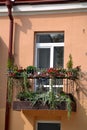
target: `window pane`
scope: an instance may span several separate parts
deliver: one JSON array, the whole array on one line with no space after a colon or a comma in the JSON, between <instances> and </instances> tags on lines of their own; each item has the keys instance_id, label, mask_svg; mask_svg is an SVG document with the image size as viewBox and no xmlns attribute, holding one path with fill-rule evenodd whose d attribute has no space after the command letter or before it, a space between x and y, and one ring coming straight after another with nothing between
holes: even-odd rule
<instances>
[{"instance_id":1,"label":"window pane","mask_svg":"<svg viewBox=\"0 0 87 130\"><path fill-rule=\"evenodd\" d=\"M36 42L39 43L53 43L64 42L64 33L45 33L41 34L37 34L36 38Z\"/></svg>"},{"instance_id":2,"label":"window pane","mask_svg":"<svg viewBox=\"0 0 87 130\"><path fill-rule=\"evenodd\" d=\"M64 47L54 47L54 67L62 68L61 67L63 68L64 54ZM56 83L53 84L63 85L63 80L62 79L58 79L57 78Z\"/></svg>"},{"instance_id":3,"label":"window pane","mask_svg":"<svg viewBox=\"0 0 87 130\"><path fill-rule=\"evenodd\" d=\"M64 54L64 47L54 47L54 67L59 67L57 68L62 67L63 67Z\"/></svg>"},{"instance_id":4,"label":"window pane","mask_svg":"<svg viewBox=\"0 0 87 130\"><path fill-rule=\"evenodd\" d=\"M38 49L37 53L38 51L37 58L37 67L40 68L49 68L50 66L50 48L38 48Z\"/></svg>"},{"instance_id":5,"label":"window pane","mask_svg":"<svg viewBox=\"0 0 87 130\"><path fill-rule=\"evenodd\" d=\"M60 124L58 123L38 123L38 127L37 130L60 130Z\"/></svg>"}]
</instances>

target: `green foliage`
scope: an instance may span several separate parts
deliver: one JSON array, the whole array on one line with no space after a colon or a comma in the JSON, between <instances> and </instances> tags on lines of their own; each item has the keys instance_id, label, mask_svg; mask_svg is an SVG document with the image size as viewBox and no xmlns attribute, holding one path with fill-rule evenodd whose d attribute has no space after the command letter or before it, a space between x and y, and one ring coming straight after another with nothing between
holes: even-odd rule
<instances>
[{"instance_id":1,"label":"green foliage","mask_svg":"<svg viewBox=\"0 0 87 130\"><path fill-rule=\"evenodd\" d=\"M69 57L69 61L67 63L67 68L69 69L62 69L64 68L59 69L54 68L54 69L52 68L48 70L50 71L46 70L40 73L40 75L37 73L36 75L36 67L32 66L29 66L25 69L18 69L18 67L16 66L12 68L14 72L10 73L12 75L9 75L8 86L8 93L9 97L8 99L11 103L12 94L13 82L14 84L13 79L18 78L20 82L21 90L22 91L18 93L17 98L21 100L27 100L31 101L33 106L37 104L39 102L45 105L49 105L49 108L52 109L56 109L58 108L58 104L59 106L60 107L59 103L60 104L62 104L64 101L66 104L66 108L68 112L68 117L70 117L72 109L71 105L72 101L68 95L63 92L61 93L62 92L55 94L55 91L54 93L53 88L55 77L57 78L57 75L59 79L59 77L66 78L68 76L67 73L67 72L71 72L70 73L72 77L73 74L77 76L78 73L80 69L79 70L79 66L78 66L75 68L73 68L73 64L72 58L71 54ZM33 79L38 78L42 79L40 78L46 78L44 77L49 78L50 77L50 90L49 92L44 92L42 93L41 91L37 92L32 92L29 90L30 84L29 79L31 78ZM54 77L52 74L51 77L50 76L50 73L54 74ZM31 74L33 75L28 75ZM60 89L59 91L61 91Z\"/></svg>"},{"instance_id":2,"label":"green foliage","mask_svg":"<svg viewBox=\"0 0 87 130\"><path fill-rule=\"evenodd\" d=\"M69 57L69 61L67 63L67 67L68 69L72 69L73 68L73 64L72 55L70 53Z\"/></svg>"},{"instance_id":3,"label":"green foliage","mask_svg":"<svg viewBox=\"0 0 87 130\"><path fill-rule=\"evenodd\" d=\"M28 66L26 69L27 73L31 73L32 74L36 71L36 67L34 66Z\"/></svg>"},{"instance_id":4,"label":"green foliage","mask_svg":"<svg viewBox=\"0 0 87 130\"><path fill-rule=\"evenodd\" d=\"M22 100L26 100L31 101L33 106L39 102L43 104L44 105L48 104L51 110L52 109L56 109L59 103L60 104L63 102L67 103L66 104L66 108L68 112L68 117L70 118L71 113L72 109L71 105L72 101L68 95L63 92L58 96L56 95L52 92L39 93L35 92L25 91L27 92L23 91L21 92L17 95L18 100L19 99Z\"/></svg>"},{"instance_id":5,"label":"green foliage","mask_svg":"<svg viewBox=\"0 0 87 130\"><path fill-rule=\"evenodd\" d=\"M12 101L13 91L13 85L14 83L13 78L9 77L8 78L8 83L7 81L8 91L7 89L8 93L6 94L8 94L7 98L9 103L13 102Z\"/></svg>"},{"instance_id":6,"label":"green foliage","mask_svg":"<svg viewBox=\"0 0 87 130\"><path fill-rule=\"evenodd\" d=\"M36 95L32 92L26 91L20 91L22 92L18 93L17 98L21 100L29 100L33 101L35 96Z\"/></svg>"},{"instance_id":7,"label":"green foliage","mask_svg":"<svg viewBox=\"0 0 87 130\"><path fill-rule=\"evenodd\" d=\"M71 104L72 102L70 98L68 97L66 98L66 102L68 113L68 118L70 118L72 109Z\"/></svg>"},{"instance_id":8,"label":"green foliage","mask_svg":"<svg viewBox=\"0 0 87 130\"><path fill-rule=\"evenodd\" d=\"M28 86L27 88L28 83L27 72L25 71L22 73L23 77L23 81L24 91L28 92L26 91L28 91Z\"/></svg>"},{"instance_id":9,"label":"green foliage","mask_svg":"<svg viewBox=\"0 0 87 130\"><path fill-rule=\"evenodd\" d=\"M12 70L14 66L14 58L12 57L13 58L8 58L7 67L9 70Z\"/></svg>"},{"instance_id":10,"label":"green foliage","mask_svg":"<svg viewBox=\"0 0 87 130\"><path fill-rule=\"evenodd\" d=\"M16 86L21 86L21 90L22 92L20 94L20 98L21 96L25 97L26 100L27 96L26 98L26 93L27 95L30 87L31 87L30 82L27 77L27 72L25 71L23 71L22 76L23 77L18 80L14 80L14 78L10 76L9 76L7 81L8 83L8 100L11 104L12 100L13 90L13 86L18 85ZM29 96L29 95L28 94L28 96Z\"/></svg>"}]
</instances>

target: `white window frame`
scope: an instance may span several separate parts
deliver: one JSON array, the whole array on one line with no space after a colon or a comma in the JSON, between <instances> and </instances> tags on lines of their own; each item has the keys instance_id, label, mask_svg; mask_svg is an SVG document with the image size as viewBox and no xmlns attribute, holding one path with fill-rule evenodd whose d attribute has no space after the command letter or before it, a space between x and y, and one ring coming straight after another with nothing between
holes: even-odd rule
<instances>
[{"instance_id":1,"label":"white window frame","mask_svg":"<svg viewBox=\"0 0 87 130\"><path fill-rule=\"evenodd\" d=\"M40 48L50 48L50 60L51 58L50 63L50 67L53 67L53 63L54 51L54 47L64 47L64 42L59 43L61 42L57 43L36 43L36 47L35 58L35 66L37 66L37 49Z\"/></svg>"},{"instance_id":2,"label":"white window frame","mask_svg":"<svg viewBox=\"0 0 87 130\"><path fill-rule=\"evenodd\" d=\"M35 42L35 66L37 67L37 50L38 50L38 48L50 48L50 68L53 67L54 47L64 47L64 42L57 42L55 43L54 41L53 43L38 43L38 42ZM63 85L54 85L53 87L63 87ZM51 87L50 85L44 85L44 87ZM38 33L38 34L45 34L45 33ZM57 32L54 32L54 33L57 33ZM47 35L48 33L46 33ZM50 34L50 31L49 34ZM35 85L35 86L37 86ZM59 33L59 32L58 32ZM36 83L35 83L36 84ZM36 88L36 87L35 88Z\"/></svg>"}]
</instances>

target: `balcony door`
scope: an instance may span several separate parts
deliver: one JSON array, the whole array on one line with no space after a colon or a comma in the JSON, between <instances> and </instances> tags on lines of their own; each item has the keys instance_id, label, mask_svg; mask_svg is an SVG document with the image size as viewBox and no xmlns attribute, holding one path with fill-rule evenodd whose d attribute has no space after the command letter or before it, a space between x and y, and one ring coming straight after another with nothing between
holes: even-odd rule
<instances>
[{"instance_id":1,"label":"balcony door","mask_svg":"<svg viewBox=\"0 0 87 130\"><path fill-rule=\"evenodd\" d=\"M35 61L35 66L41 71L43 71L44 69L53 68L51 67L58 68L63 68L64 60L64 33L62 32L58 33L60 32L56 33L58 32L54 33L36 33L36 42L35 46L36 44ZM48 86L49 88L49 81L50 80L46 79L42 81L37 80L37 84L36 82L37 86L36 84L37 87L41 85L38 85L42 83L40 83L41 81L44 85L43 86L47 88ZM56 80L56 85L54 82L56 88L58 85L59 83L61 87L63 83L62 84L62 80ZM49 89L50 88L46 89L49 90Z\"/></svg>"}]
</instances>

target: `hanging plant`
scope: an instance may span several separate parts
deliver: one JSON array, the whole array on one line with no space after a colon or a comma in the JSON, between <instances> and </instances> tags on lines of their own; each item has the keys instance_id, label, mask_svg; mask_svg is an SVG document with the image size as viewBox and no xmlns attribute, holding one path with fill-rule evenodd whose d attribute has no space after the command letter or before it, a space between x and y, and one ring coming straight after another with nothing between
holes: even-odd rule
<instances>
[{"instance_id":1,"label":"hanging plant","mask_svg":"<svg viewBox=\"0 0 87 130\"><path fill-rule=\"evenodd\" d=\"M12 101L13 93L13 89L14 81L12 77L8 77L7 84L7 88L8 86L7 91L7 95L8 93L7 98L9 103L13 102Z\"/></svg>"},{"instance_id":2,"label":"hanging plant","mask_svg":"<svg viewBox=\"0 0 87 130\"><path fill-rule=\"evenodd\" d=\"M9 57L7 63L7 67L8 71L13 70L14 64L14 57L12 56L13 57Z\"/></svg>"}]
</instances>

